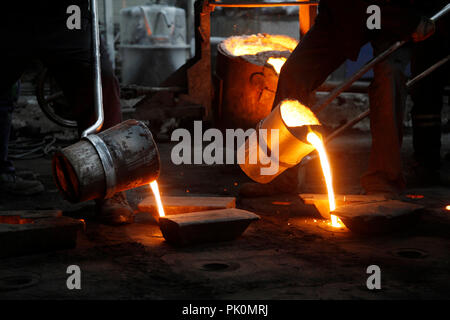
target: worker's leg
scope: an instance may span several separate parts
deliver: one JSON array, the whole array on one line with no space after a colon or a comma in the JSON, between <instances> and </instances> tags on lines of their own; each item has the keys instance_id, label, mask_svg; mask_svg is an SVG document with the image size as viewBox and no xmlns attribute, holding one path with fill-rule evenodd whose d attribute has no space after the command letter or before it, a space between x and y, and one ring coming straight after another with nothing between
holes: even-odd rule
<instances>
[{"instance_id":1,"label":"worker's leg","mask_svg":"<svg viewBox=\"0 0 450 320\"><path fill-rule=\"evenodd\" d=\"M441 112L443 104L444 86L449 82L450 78L449 74L450 68L448 63L432 73L432 74L418 82L412 89L411 94L413 102L413 107L411 112L413 124L413 137L414 157L417 162L413 168L413 172L418 183L439 183L441 179L439 170L441 166ZM438 33L426 41L416 44L413 51L412 66L412 74L416 75L424 71L432 65L450 53L448 39L444 38Z\"/></svg>"},{"instance_id":2,"label":"worker's leg","mask_svg":"<svg viewBox=\"0 0 450 320\"><path fill-rule=\"evenodd\" d=\"M12 173L15 171L12 162L8 158L8 147L10 136L12 117L12 113L14 105L15 105L13 97L13 85L9 85L9 89L2 89L2 92L0 94L0 173ZM5 82L5 88L7 85Z\"/></svg>"},{"instance_id":3,"label":"worker's leg","mask_svg":"<svg viewBox=\"0 0 450 320\"><path fill-rule=\"evenodd\" d=\"M11 193L21 195L29 195L39 193L43 191L44 187L40 181L24 179L17 176L13 163L8 159L8 147L10 136L13 109L19 94L19 88L17 82L21 75L23 70L23 65L21 59L17 59L12 56L8 56L4 51L0 61L0 67L2 74L0 77L0 193Z\"/></svg>"},{"instance_id":4,"label":"worker's leg","mask_svg":"<svg viewBox=\"0 0 450 320\"><path fill-rule=\"evenodd\" d=\"M374 68L374 79L369 89L370 107L371 112L370 119L372 138L372 145L368 171L362 178L362 185L367 193L398 193L405 187L405 183L402 171L401 150L403 126L403 118L407 95L405 70L410 58L410 51L409 47L404 47L394 53L387 59L377 64ZM389 47L390 43L382 38L371 43L374 49L374 55L377 55Z\"/></svg>"},{"instance_id":5,"label":"worker's leg","mask_svg":"<svg viewBox=\"0 0 450 320\"><path fill-rule=\"evenodd\" d=\"M443 103L444 81L445 71L449 72L443 68L428 77L423 79L415 85L412 91L413 107L412 111L414 155L417 161L426 166L439 168L440 162L441 134L441 111ZM412 67L413 74L418 74L437 61L431 57L430 49L433 53L432 47L425 47L427 42L418 44L419 47L414 50L414 57Z\"/></svg>"}]
</instances>

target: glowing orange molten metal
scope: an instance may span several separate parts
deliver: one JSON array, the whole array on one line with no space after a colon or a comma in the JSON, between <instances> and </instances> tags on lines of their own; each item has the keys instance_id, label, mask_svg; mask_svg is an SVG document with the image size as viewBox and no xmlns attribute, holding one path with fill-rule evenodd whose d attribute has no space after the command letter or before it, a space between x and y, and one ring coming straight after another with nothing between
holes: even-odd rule
<instances>
[{"instance_id":1,"label":"glowing orange molten metal","mask_svg":"<svg viewBox=\"0 0 450 320\"><path fill-rule=\"evenodd\" d=\"M278 51L282 52L287 51L291 52L296 48L298 41L288 36L282 35L257 34L257 35L230 37L223 42L226 49L230 54L235 56L254 55L263 52L274 51ZM272 65L275 71L279 74L283 65L288 60L283 57L278 58L276 57L272 57L267 60L268 64Z\"/></svg>"},{"instance_id":2,"label":"glowing orange molten metal","mask_svg":"<svg viewBox=\"0 0 450 320\"><path fill-rule=\"evenodd\" d=\"M152 182L151 181L150 186L154 195L155 199L157 203L158 211L160 217L164 217L165 215L164 209L162 203L159 189L157 181L156 180Z\"/></svg>"},{"instance_id":3,"label":"glowing orange molten metal","mask_svg":"<svg viewBox=\"0 0 450 320\"><path fill-rule=\"evenodd\" d=\"M450 205L448 205L444 208L448 211L450 211Z\"/></svg>"},{"instance_id":4,"label":"glowing orange molten metal","mask_svg":"<svg viewBox=\"0 0 450 320\"><path fill-rule=\"evenodd\" d=\"M281 116L287 127L298 127L308 125L320 125L319 121L313 112L307 107L302 104L296 100L284 100L280 107Z\"/></svg>"},{"instance_id":5,"label":"glowing orange molten metal","mask_svg":"<svg viewBox=\"0 0 450 320\"><path fill-rule=\"evenodd\" d=\"M322 139L318 135L311 131L307 136L307 141L313 145L316 149L318 151L322 168L327 188L328 192L329 203L329 207L330 213L332 213L336 208L335 196L333 186L331 170L329 162ZM334 227L340 228L344 226L337 216L331 214L331 224Z\"/></svg>"},{"instance_id":6,"label":"glowing orange molten metal","mask_svg":"<svg viewBox=\"0 0 450 320\"><path fill-rule=\"evenodd\" d=\"M257 35L243 36L237 36L228 38L224 42L225 47L231 55L237 56L250 55L255 55L262 52L273 51L288 51L292 52L298 44L297 40L294 39L288 36L280 35L258 34Z\"/></svg>"}]
</instances>

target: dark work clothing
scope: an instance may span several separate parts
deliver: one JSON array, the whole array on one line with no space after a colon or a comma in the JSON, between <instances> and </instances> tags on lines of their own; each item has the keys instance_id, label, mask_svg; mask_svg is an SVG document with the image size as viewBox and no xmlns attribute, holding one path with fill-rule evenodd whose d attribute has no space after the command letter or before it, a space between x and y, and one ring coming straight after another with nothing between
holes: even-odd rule
<instances>
[{"instance_id":1,"label":"dark work clothing","mask_svg":"<svg viewBox=\"0 0 450 320\"><path fill-rule=\"evenodd\" d=\"M402 39L410 35L419 23L422 15L415 4L421 1L401 0L380 0L376 1L352 0L321 0L319 6L319 14L317 18L316 23L328 29L329 33L327 41L332 42L331 46L342 53L345 57L352 60L356 60L361 47L377 34L382 33L386 41L393 41ZM382 30L368 30L367 25L367 20L369 16L367 13L367 6L377 4L381 10L381 24Z\"/></svg>"},{"instance_id":2,"label":"dark work clothing","mask_svg":"<svg viewBox=\"0 0 450 320\"><path fill-rule=\"evenodd\" d=\"M15 171L14 167L12 162L8 160L8 145L10 136L12 119L11 118L13 109L17 101L20 94L20 82L18 82L0 96L0 174L5 173L14 173Z\"/></svg>"},{"instance_id":3,"label":"dark work clothing","mask_svg":"<svg viewBox=\"0 0 450 320\"><path fill-rule=\"evenodd\" d=\"M274 104L274 108L285 98L294 98L309 106L313 105L313 93L326 79L329 75L347 59L356 57L362 45L370 41L374 49L374 54L378 55L386 49L395 41L406 37L416 28L420 21L420 15L412 12L410 6L382 6L382 29L377 31L369 31L366 26L368 4L364 1L348 0L339 1L321 0L319 7L319 14L313 27L300 42L283 67L281 72ZM399 192L405 185L401 164L401 152L403 113L407 95L405 70L410 58L410 49L406 45L374 68L374 79L369 90L371 117L372 147L368 170L362 179L362 184L366 191L377 192ZM386 13L394 11L403 7L402 15L396 17ZM387 26L394 26L401 22L406 24L400 28L388 29Z\"/></svg>"},{"instance_id":4,"label":"dark work clothing","mask_svg":"<svg viewBox=\"0 0 450 320\"><path fill-rule=\"evenodd\" d=\"M28 5L19 1L23 8L17 8L18 4L7 4L9 11L2 8L2 14L0 14L0 36L2 40L0 46L0 95L4 95L20 77L28 63L33 59L40 59L57 81L75 114L80 130L84 130L95 121L93 98L93 75L92 66L90 14L88 10L87 1L76 0L48 1L35 1ZM105 120L103 130L122 122L119 95L119 84L114 74L106 51L102 45L101 52L101 62ZM66 21L69 16L66 12L67 6L77 4L81 6L82 30L69 30L66 25ZM7 103L2 105L7 108ZM0 116L5 117L2 112ZM4 144L1 148L5 148Z\"/></svg>"},{"instance_id":5,"label":"dark work clothing","mask_svg":"<svg viewBox=\"0 0 450 320\"><path fill-rule=\"evenodd\" d=\"M0 96L0 173L14 173L14 167L11 161L8 160L8 145L10 136L11 126L11 120L13 104L12 103L11 94L5 93L7 95ZM8 104L11 107L7 107Z\"/></svg>"},{"instance_id":6,"label":"dark work clothing","mask_svg":"<svg viewBox=\"0 0 450 320\"><path fill-rule=\"evenodd\" d=\"M402 170L401 150L403 135L403 125L407 94L405 70L410 60L410 48L407 46L400 49L385 60L377 64L374 68L374 78L369 88L370 114L370 123L372 142L368 169L361 180L361 184L366 191L378 192L400 192L406 185ZM379 40L372 42L375 56L384 51L390 43Z\"/></svg>"},{"instance_id":7,"label":"dark work clothing","mask_svg":"<svg viewBox=\"0 0 450 320\"><path fill-rule=\"evenodd\" d=\"M425 78L420 81L412 88L411 93L413 103L413 107L411 112L413 124L413 137L414 155L419 164L429 169L438 170L440 166L441 136L441 114L443 103L444 87L450 83L450 62L446 64ZM446 16L437 23L436 33L428 39L414 45L411 68L413 76L421 73L432 65L450 54L450 17ZM447 1L433 1L431 0L423 3L423 10L430 14L437 11L445 5Z\"/></svg>"}]
</instances>

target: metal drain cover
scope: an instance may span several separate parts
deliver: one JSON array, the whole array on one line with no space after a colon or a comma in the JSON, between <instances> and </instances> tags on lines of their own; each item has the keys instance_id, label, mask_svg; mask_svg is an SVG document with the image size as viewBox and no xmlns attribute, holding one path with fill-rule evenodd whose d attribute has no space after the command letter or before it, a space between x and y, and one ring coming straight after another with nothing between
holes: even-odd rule
<instances>
[{"instance_id":1,"label":"metal drain cover","mask_svg":"<svg viewBox=\"0 0 450 320\"><path fill-rule=\"evenodd\" d=\"M427 257L428 255L428 253L422 250L417 249L413 248L401 248L394 251L394 253L395 255L403 258L412 259L422 259Z\"/></svg>"},{"instance_id":2,"label":"metal drain cover","mask_svg":"<svg viewBox=\"0 0 450 320\"><path fill-rule=\"evenodd\" d=\"M39 282L40 278L38 275L32 274L20 274L18 275L14 275L3 277L0 278L0 291L9 291L18 290L30 287L35 285Z\"/></svg>"},{"instance_id":3,"label":"metal drain cover","mask_svg":"<svg viewBox=\"0 0 450 320\"><path fill-rule=\"evenodd\" d=\"M201 270L205 271L214 272L222 272L233 271L239 268L241 266L237 263L231 262L206 262L208 263L203 263L201 266Z\"/></svg>"}]
</instances>

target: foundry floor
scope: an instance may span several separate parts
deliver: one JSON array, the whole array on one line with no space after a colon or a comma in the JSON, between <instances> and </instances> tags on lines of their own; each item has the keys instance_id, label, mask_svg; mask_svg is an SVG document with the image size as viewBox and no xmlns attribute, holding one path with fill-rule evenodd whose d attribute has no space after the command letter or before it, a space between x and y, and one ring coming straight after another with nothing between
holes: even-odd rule
<instances>
[{"instance_id":1,"label":"foundry floor","mask_svg":"<svg viewBox=\"0 0 450 320\"><path fill-rule=\"evenodd\" d=\"M253 211L263 218L254 224L236 241L183 248L175 248L165 243L157 226L146 213L138 213L136 224L120 227L111 227L98 224L91 219L93 212L93 203L71 205L61 199L52 181L49 158L30 161L16 161L18 169L32 169L39 174L47 189L45 194L25 198L1 195L0 210L41 209L63 209L66 215L77 218L86 218L87 230L79 234L77 249L0 259L0 278L10 275L34 275L38 280L34 286L15 291L0 291L0 299L215 299L413 299L450 298L450 213L443 210L446 204L450 204L450 189L440 188L410 189L408 194L421 194L425 197L416 201L426 206L428 210L416 225L405 225L404 229L392 234L374 237L361 237L348 232L331 232L313 220L318 217L314 209L304 205L294 196L282 196L259 199L239 199L237 207ZM174 166L170 160L171 144L160 144L162 167L160 183L163 195L193 195L236 196L240 185L248 180L237 166ZM367 165L370 139L368 135L358 134L338 138L329 147L337 193L359 193L359 176ZM306 193L321 193L325 191L317 162L308 169ZM79 265L82 272L82 290L67 290L66 285L66 268L70 265ZM366 286L366 268L373 263L381 268L381 290L369 291ZM148 189L143 188L127 193L134 206L143 197L150 194ZM405 160L411 155L411 137L406 137L404 147ZM450 150L450 135L443 138L445 153ZM208 265L218 267L211 270L204 266Z\"/></svg>"}]
</instances>

